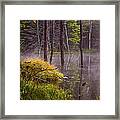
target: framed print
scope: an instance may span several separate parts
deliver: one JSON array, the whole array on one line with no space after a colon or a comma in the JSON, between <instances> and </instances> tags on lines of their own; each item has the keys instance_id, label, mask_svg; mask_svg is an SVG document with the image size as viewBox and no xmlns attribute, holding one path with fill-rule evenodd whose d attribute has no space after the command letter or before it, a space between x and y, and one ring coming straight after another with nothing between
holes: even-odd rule
<instances>
[{"instance_id":1,"label":"framed print","mask_svg":"<svg viewBox=\"0 0 120 120\"><path fill-rule=\"evenodd\" d=\"M119 2L116 0L112 1L83 1L78 1L8 1L1 1L1 8L2 9L1 16L1 118L4 119L75 119L119 119L119 66L119 23Z\"/></svg>"}]
</instances>

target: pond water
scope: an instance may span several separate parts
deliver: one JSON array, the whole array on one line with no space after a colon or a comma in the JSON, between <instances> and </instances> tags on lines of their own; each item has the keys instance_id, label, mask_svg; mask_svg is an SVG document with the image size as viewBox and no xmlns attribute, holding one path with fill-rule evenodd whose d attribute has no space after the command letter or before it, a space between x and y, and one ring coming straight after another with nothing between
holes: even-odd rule
<instances>
[{"instance_id":1,"label":"pond water","mask_svg":"<svg viewBox=\"0 0 120 120\"><path fill-rule=\"evenodd\" d=\"M91 53L83 53L83 67L81 70L80 63L80 54L78 53L65 54L64 58L65 60L64 66L62 72L64 73L65 77L63 85L64 88L68 88L72 90L73 90L74 95L74 99L93 100L98 99L98 96L100 96L100 59L99 54L98 52L95 52ZM61 70L60 61L60 54L54 54L53 60L52 63L53 64L58 67L59 70ZM80 80L82 81L80 84ZM82 74L81 72L82 70ZM81 85L81 88L80 87ZM80 91L81 90L81 93Z\"/></svg>"},{"instance_id":2,"label":"pond water","mask_svg":"<svg viewBox=\"0 0 120 120\"><path fill-rule=\"evenodd\" d=\"M52 61L52 65L53 63L59 70L60 71L64 74L64 81L61 86L66 89L68 89L72 90L74 96L73 97L74 100L80 100L78 99L85 100L94 100L99 99L100 93L100 57L99 52L84 52L83 55L83 67L81 70L80 63L80 53L78 52L74 52L76 53L66 53L64 56L64 66L61 70L61 66L60 62L61 58L60 57L60 53L54 53ZM30 57L36 57L36 55L33 55L32 56L31 54L26 56ZM48 56L48 60L49 58L51 56ZM43 58L43 55L40 56Z\"/></svg>"}]
</instances>

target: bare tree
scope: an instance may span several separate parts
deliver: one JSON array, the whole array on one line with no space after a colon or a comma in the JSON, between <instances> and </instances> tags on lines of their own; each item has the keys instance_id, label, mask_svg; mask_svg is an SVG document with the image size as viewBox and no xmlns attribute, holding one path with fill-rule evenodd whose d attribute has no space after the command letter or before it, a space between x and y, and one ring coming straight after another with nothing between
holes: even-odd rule
<instances>
[{"instance_id":1,"label":"bare tree","mask_svg":"<svg viewBox=\"0 0 120 120\"><path fill-rule=\"evenodd\" d=\"M64 24L65 32L66 40L66 44L68 52L70 52L69 43L68 34L67 25L67 21L65 19Z\"/></svg>"},{"instance_id":2,"label":"bare tree","mask_svg":"<svg viewBox=\"0 0 120 120\"><path fill-rule=\"evenodd\" d=\"M81 68L83 68L83 58L82 45L82 21L80 19L80 39L79 46L80 50L81 62Z\"/></svg>"},{"instance_id":3,"label":"bare tree","mask_svg":"<svg viewBox=\"0 0 120 120\"><path fill-rule=\"evenodd\" d=\"M63 40L63 21L61 19L60 24L60 45L61 57L61 71L63 69L64 63L64 53Z\"/></svg>"},{"instance_id":4,"label":"bare tree","mask_svg":"<svg viewBox=\"0 0 120 120\"><path fill-rule=\"evenodd\" d=\"M47 39L48 39L47 34L48 36L47 31L48 33L47 28L47 20L45 20L44 23L44 30L45 28L44 35L44 60L47 61L47 46L48 48L47 43L48 42Z\"/></svg>"},{"instance_id":5,"label":"bare tree","mask_svg":"<svg viewBox=\"0 0 120 120\"><path fill-rule=\"evenodd\" d=\"M92 20L90 20L89 23L89 49L91 49L91 41L92 29Z\"/></svg>"},{"instance_id":6,"label":"bare tree","mask_svg":"<svg viewBox=\"0 0 120 120\"><path fill-rule=\"evenodd\" d=\"M39 31L39 20L36 21L37 25L37 32L38 44L39 48L38 46L38 56L40 56L41 48L41 43Z\"/></svg>"},{"instance_id":7,"label":"bare tree","mask_svg":"<svg viewBox=\"0 0 120 120\"><path fill-rule=\"evenodd\" d=\"M83 62L83 58L82 45L82 21L80 19L80 40L79 44L80 52L80 60L81 66L80 64L81 68L80 73L81 71L80 76L81 80L80 78L79 91L79 100L81 97L81 90L82 80L82 76Z\"/></svg>"},{"instance_id":8,"label":"bare tree","mask_svg":"<svg viewBox=\"0 0 120 120\"><path fill-rule=\"evenodd\" d=\"M89 23L89 51L91 49L91 42L92 38L91 40L92 34L92 20L90 20ZM88 69L89 71L90 72L90 51L89 53L89 64ZM91 74L89 72L89 75Z\"/></svg>"},{"instance_id":9,"label":"bare tree","mask_svg":"<svg viewBox=\"0 0 120 120\"><path fill-rule=\"evenodd\" d=\"M50 60L50 65L52 63L53 51L53 46L54 34L54 21L55 20L51 21L51 28L50 41L51 45L50 43L51 47Z\"/></svg>"},{"instance_id":10,"label":"bare tree","mask_svg":"<svg viewBox=\"0 0 120 120\"><path fill-rule=\"evenodd\" d=\"M91 76L91 55L90 50L89 52L88 65L88 77L91 85L92 85ZM92 36L92 23L93 25L92 20L90 20L89 23L89 50L91 49L91 45L92 39L91 40ZM92 95L92 91L91 86L89 92L90 90L89 94L90 92L90 95Z\"/></svg>"}]
</instances>

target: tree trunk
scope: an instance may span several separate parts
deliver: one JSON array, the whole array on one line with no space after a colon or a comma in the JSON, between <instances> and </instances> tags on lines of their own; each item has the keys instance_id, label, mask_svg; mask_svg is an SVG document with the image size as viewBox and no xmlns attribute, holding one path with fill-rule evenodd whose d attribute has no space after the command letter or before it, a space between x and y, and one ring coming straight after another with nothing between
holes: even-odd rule
<instances>
[{"instance_id":1,"label":"tree trunk","mask_svg":"<svg viewBox=\"0 0 120 120\"><path fill-rule=\"evenodd\" d=\"M90 19L89 24L89 51L91 48L91 42L92 30L92 21ZM89 63L88 68L89 72L90 70L90 51L89 53L89 60L88 60L89 62L88 65Z\"/></svg>"},{"instance_id":2,"label":"tree trunk","mask_svg":"<svg viewBox=\"0 0 120 120\"><path fill-rule=\"evenodd\" d=\"M50 60L50 65L52 63L53 51L53 46L54 34L54 21L55 20L51 21L51 30L50 39L51 45L50 43L51 47Z\"/></svg>"},{"instance_id":3,"label":"tree trunk","mask_svg":"<svg viewBox=\"0 0 120 120\"><path fill-rule=\"evenodd\" d=\"M67 22L65 20L64 23L65 33L66 39L66 43L68 51L69 52L70 52L69 43L68 39L69 41L68 37L67 24Z\"/></svg>"},{"instance_id":4,"label":"tree trunk","mask_svg":"<svg viewBox=\"0 0 120 120\"><path fill-rule=\"evenodd\" d=\"M82 23L80 19L80 40L79 44L80 42L79 46L80 50L81 62L81 68L83 68L83 58L82 45Z\"/></svg>"},{"instance_id":5,"label":"tree trunk","mask_svg":"<svg viewBox=\"0 0 120 120\"><path fill-rule=\"evenodd\" d=\"M90 85L92 85L91 76L91 53L89 52L88 65L88 78L90 82ZM91 48L91 43L92 29L92 21L90 19L89 24L89 51ZM92 96L92 91L91 86L89 91L91 92L89 92Z\"/></svg>"},{"instance_id":6,"label":"tree trunk","mask_svg":"<svg viewBox=\"0 0 120 120\"><path fill-rule=\"evenodd\" d=\"M66 41L66 46L65 50L67 48L68 53L66 62L65 67L66 71L68 68L68 67L70 60L71 55L70 54L70 48L69 43L68 32L67 25L67 21L65 19L64 24L64 28Z\"/></svg>"},{"instance_id":7,"label":"tree trunk","mask_svg":"<svg viewBox=\"0 0 120 120\"><path fill-rule=\"evenodd\" d=\"M82 76L83 62L83 58L82 45L82 21L80 19L80 40L79 44L80 52L80 56L81 60L80 58L81 67L80 74L80 78L79 91L79 99L80 99L82 94L81 91L82 80Z\"/></svg>"},{"instance_id":8,"label":"tree trunk","mask_svg":"<svg viewBox=\"0 0 120 120\"><path fill-rule=\"evenodd\" d=\"M64 62L64 53L63 40L63 21L61 19L60 24L60 45L61 57L61 70L63 70Z\"/></svg>"},{"instance_id":9,"label":"tree trunk","mask_svg":"<svg viewBox=\"0 0 120 120\"><path fill-rule=\"evenodd\" d=\"M44 34L44 60L47 61L47 37L48 39L47 35L47 31L48 33L47 28L47 20L45 20L44 23L44 31L45 29Z\"/></svg>"},{"instance_id":10,"label":"tree trunk","mask_svg":"<svg viewBox=\"0 0 120 120\"><path fill-rule=\"evenodd\" d=\"M92 29L92 21L90 19L89 24L89 51L91 48L91 41Z\"/></svg>"},{"instance_id":11,"label":"tree trunk","mask_svg":"<svg viewBox=\"0 0 120 120\"><path fill-rule=\"evenodd\" d=\"M38 56L40 56L41 48L41 42L39 32L39 20L35 21L37 22L37 32L38 44Z\"/></svg>"}]
</instances>

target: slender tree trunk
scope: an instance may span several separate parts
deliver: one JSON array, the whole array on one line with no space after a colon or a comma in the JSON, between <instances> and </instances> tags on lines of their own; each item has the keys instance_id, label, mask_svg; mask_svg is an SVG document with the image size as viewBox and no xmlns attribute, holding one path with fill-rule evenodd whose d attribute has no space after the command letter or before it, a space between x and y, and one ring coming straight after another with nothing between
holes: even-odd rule
<instances>
[{"instance_id":1,"label":"slender tree trunk","mask_svg":"<svg viewBox=\"0 0 120 120\"><path fill-rule=\"evenodd\" d=\"M82 76L83 62L83 58L82 45L82 21L80 19L80 40L79 44L80 52L80 56L81 60L80 58L81 68L80 73L81 71L80 75L80 79L79 90L79 99L81 99L81 94L82 96L81 90L82 80Z\"/></svg>"},{"instance_id":2,"label":"slender tree trunk","mask_svg":"<svg viewBox=\"0 0 120 120\"><path fill-rule=\"evenodd\" d=\"M49 19L47 22L47 42L48 40L47 45L47 46L49 50L51 46L50 43L50 38L51 40L50 36L51 32L50 34L50 27L51 29L50 25L51 21Z\"/></svg>"},{"instance_id":3,"label":"slender tree trunk","mask_svg":"<svg viewBox=\"0 0 120 120\"><path fill-rule=\"evenodd\" d=\"M51 32L50 37L51 47L50 60L50 65L52 63L53 51L53 46L54 34L54 21L55 20L51 21Z\"/></svg>"},{"instance_id":4,"label":"slender tree trunk","mask_svg":"<svg viewBox=\"0 0 120 120\"><path fill-rule=\"evenodd\" d=\"M83 68L83 58L82 45L82 23L80 19L80 42L79 46L80 50L81 62L81 68Z\"/></svg>"},{"instance_id":5,"label":"slender tree trunk","mask_svg":"<svg viewBox=\"0 0 120 120\"><path fill-rule=\"evenodd\" d=\"M68 67L70 59L70 50L69 43L68 32L67 25L67 21L65 19L64 24L64 28L66 41L66 46L68 53L66 62L65 67L67 71Z\"/></svg>"},{"instance_id":6,"label":"slender tree trunk","mask_svg":"<svg viewBox=\"0 0 120 120\"><path fill-rule=\"evenodd\" d=\"M89 52L89 56L88 60L89 58L88 63L88 78L90 82L90 85L91 85L92 85L91 76L91 53ZM90 19L89 24L89 50L91 49L91 42L92 38L91 40L92 32L92 21ZM92 97L92 90L91 86L90 87L90 91L89 89L90 92L89 92L91 95ZM91 100L91 97L90 98Z\"/></svg>"},{"instance_id":7,"label":"slender tree trunk","mask_svg":"<svg viewBox=\"0 0 120 120\"><path fill-rule=\"evenodd\" d=\"M64 53L63 40L63 21L61 19L60 24L60 45L61 57L61 70L63 70L64 62Z\"/></svg>"},{"instance_id":8,"label":"slender tree trunk","mask_svg":"<svg viewBox=\"0 0 120 120\"><path fill-rule=\"evenodd\" d=\"M90 19L89 24L89 51L91 48L91 41L92 29L92 21Z\"/></svg>"},{"instance_id":9,"label":"slender tree trunk","mask_svg":"<svg viewBox=\"0 0 120 120\"><path fill-rule=\"evenodd\" d=\"M67 48L69 53L70 51L69 44L68 39L69 41L68 37L67 24L67 22L65 20L64 22L65 34L66 38L66 42Z\"/></svg>"},{"instance_id":10,"label":"slender tree trunk","mask_svg":"<svg viewBox=\"0 0 120 120\"><path fill-rule=\"evenodd\" d=\"M91 48L91 42L92 30L92 21L90 19L89 24L89 51ZM90 72L90 51L89 54L89 61L88 59L89 62L88 69ZM90 75L90 74L89 73L89 75Z\"/></svg>"},{"instance_id":11,"label":"slender tree trunk","mask_svg":"<svg viewBox=\"0 0 120 120\"><path fill-rule=\"evenodd\" d=\"M44 23L44 31L45 29L44 34L44 60L47 61L47 37L48 39L47 34L47 20L45 20Z\"/></svg>"},{"instance_id":12,"label":"slender tree trunk","mask_svg":"<svg viewBox=\"0 0 120 120\"><path fill-rule=\"evenodd\" d=\"M35 21L37 22L37 31L38 43L38 56L40 56L41 48L41 42L39 32L39 20Z\"/></svg>"}]
</instances>

